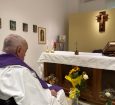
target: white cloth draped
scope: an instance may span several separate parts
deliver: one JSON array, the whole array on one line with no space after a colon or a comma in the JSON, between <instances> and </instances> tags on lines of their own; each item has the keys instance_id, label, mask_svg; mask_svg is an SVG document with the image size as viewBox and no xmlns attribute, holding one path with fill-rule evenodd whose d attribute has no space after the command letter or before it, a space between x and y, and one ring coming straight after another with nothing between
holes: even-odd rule
<instances>
[{"instance_id":1,"label":"white cloth draped","mask_svg":"<svg viewBox=\"0 0 115 105\"><path fill-rule=\"evenodd\" d=\"M110 70L115 70L115 57L111 57L105 56L100 53L93 53L83 52L79 52L79 55L75 55L74 52L64 51L56 51L53 53L49 53L43 52L39 58L37 62L40 63L46 62L53 63L63 64L70 65L79 66L93 68L103 69Z\"/></svg>"},{"instance_id":2,"label":"white cloth draped","mask_svg":"<svg viewBox=\"0 0 115 105\"><path fill-rule=\"evenodd\" d=\"M8 66L4 68L0 68L0 99L2 99L6 100L11 97L13 96L15 100L18 105L67 105L67 102L63 90L59 91L57 97L57 98L51 95L51 93L49 89L43 89L40 83L31 73L27 68L18 65L14 65L12 66ZM62 93L63 91L63 95Z\"/></svg>"}]
</instances>

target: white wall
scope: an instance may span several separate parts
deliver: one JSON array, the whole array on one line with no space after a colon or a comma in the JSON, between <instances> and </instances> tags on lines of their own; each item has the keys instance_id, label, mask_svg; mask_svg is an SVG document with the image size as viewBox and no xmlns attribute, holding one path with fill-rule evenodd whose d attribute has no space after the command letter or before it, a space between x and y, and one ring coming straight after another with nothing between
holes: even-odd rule
<instances>
[{"instance_id":1,"label":"white wall","mask_svg":"<svg viewBox=\"0 0 115 105\"><path fill-rule=\"evenodd\" d=\"M107 6L107 8L115 8L115 0L106 0Z\"/></svg>"},{"instance_id":2,"label":"white wall","mask_svg":"<svg viewBox=\"0 0 115 105\"><path fill-rule=\"evenodd\" d=\"M79 6L80 2L79 0L67 0L67 8L68 14L70 14L75 13L79 11L79 8L80 4Z\"/></svg>"},{"instance_id":3,"label":"white wall","mask_svg":"<svg viewBox=\"0 0 115 105\"><path fill-rule=\"evenodd\" d=\"M32 32L32 25L35 24L39 27L42 27L46 28L46 35L48 42L49 45L51 45L51 41L56 39L57 35L64 34L66 34L66 28L65 24L66 18L66 9L65 0L0 0L0 17L2 20L2 27L0 30L0 51L2 48L2 46L4 38L9 34L13 33L18 34L24 37L27 41L29 45L29 48L26 57L25 61L32 67L36 70L38 69L38 65L37 62L36 62L42 51L45 51L46 45L47 44L38 44L38 34ZM11 31L9 28L9 20L13 20L16 21L16 31ZM24 22L28 24L28 32L23 32L22 29L22 23Z\"/></svg>"},{"instance_id":4,"label":"white wall","mask_svg":"<svg viewBox=\"0 0 115 105\"><path fill-rule=\"evenodd\" d=\"M67 0L67 4L68 12L69 14L81 12L87 12L101 10L111 8L115 8L115 0Z\"/></svg>"}]
</instances>

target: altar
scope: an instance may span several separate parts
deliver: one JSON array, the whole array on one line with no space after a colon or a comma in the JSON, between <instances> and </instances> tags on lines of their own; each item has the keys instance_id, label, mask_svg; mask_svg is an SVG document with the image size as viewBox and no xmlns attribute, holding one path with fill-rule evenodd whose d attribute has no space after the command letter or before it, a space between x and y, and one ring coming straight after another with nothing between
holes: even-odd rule
<instances>
[{"instance_id":1,"label":"altar","mask_svg":"<svg viewBox=\"0 0 115 105\"><path fill-rule=\"evenodd\" d=\"M115 85L113 81L114 81L115 77L114 78L115 72L115 57L112 57L104 56L100 53L93 53L83 52L79 52L79 55L75 55L74 52L64 51L56 51L53 53L49 53L43 52L40 56L38 60L39 63L44 63L44 75L45 77L52 73L55 74L59 81L58 85L62 86L64 88L65 92L68 92L70 87L71 87L67 81L66 81L64 77L68 74L69 70L72 69L73 66L79 66L81 70L85 70L88 74L89 75L89 79L87 82L87 89L84 90L81 94L81 98L94 103L98 104L103 105L103 99L100 98L99 94L103 89L110 88L114 88L115 90Z\"/></svg>"}]
</instances>

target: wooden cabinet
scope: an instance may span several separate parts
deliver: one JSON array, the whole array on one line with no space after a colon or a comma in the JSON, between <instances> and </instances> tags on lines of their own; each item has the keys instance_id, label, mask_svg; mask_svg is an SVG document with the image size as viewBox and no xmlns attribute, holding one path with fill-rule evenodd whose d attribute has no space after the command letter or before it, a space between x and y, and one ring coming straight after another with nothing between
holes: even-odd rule
<instances>
[{"instance_id":1,"label":"wooden cabinet","mask_svg":"<svg viewBox=\"0 0 115 105\"><path fill-rule=\"evenodd\" d=\"M95 69L93 68L80 67L80 69L86 71L89 77L89 79L87 81L87 88L82 91L81 94L80 98L86 100L86 101L94 103L98 105L103 105L105 100L100 98L100 93L103 89L110 88L114 88L115 90L115 83L114 85L115 76L115 72L110 70ZM74 66L61 64L51 63L44 63L44 75L45 77L52 73L55 74L58 79L58 85L62 86L64 89L67 95L68 95L69 90L71 86L71 83L70 83L64 78L69 72L73 67ZM115 105L114 103L113 101L113 105Z\"/></svg>"}]
</instances>

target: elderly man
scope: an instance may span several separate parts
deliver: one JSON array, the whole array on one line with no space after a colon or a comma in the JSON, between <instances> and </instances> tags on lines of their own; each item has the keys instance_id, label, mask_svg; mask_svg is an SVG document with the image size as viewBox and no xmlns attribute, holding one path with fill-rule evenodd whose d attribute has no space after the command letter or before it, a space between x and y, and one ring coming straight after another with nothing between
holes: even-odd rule
<instances>
[{"instance_id":1,"label":"elderly man","mask_svg":"<svg viewBox=\"0 0 115 105\"><path fill-rule=\"evenodd\" d=\"M12 34L8 36L7 36L4 41L3 50L0 55L0 99L8 100L10 97L14 97L15 100L18 105L67 105L67 103L64 91L63 90L63 89L57 86L52 86L48 87L46 83L42 80L39 77L33 69L31 68L23 61L24 59L25 54L28 48L28 45L25 39L20 36Z\"/></svg>"}]
</instances>

